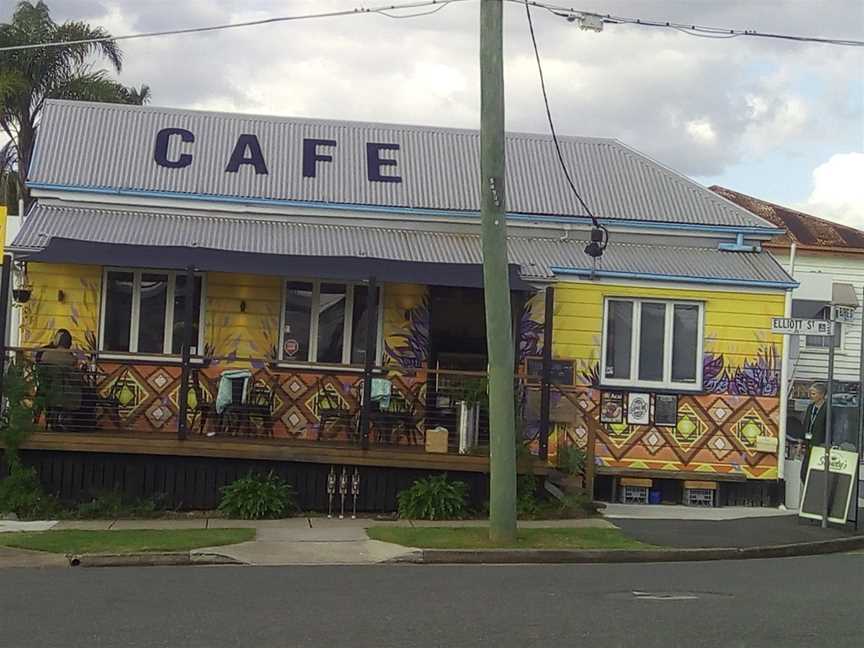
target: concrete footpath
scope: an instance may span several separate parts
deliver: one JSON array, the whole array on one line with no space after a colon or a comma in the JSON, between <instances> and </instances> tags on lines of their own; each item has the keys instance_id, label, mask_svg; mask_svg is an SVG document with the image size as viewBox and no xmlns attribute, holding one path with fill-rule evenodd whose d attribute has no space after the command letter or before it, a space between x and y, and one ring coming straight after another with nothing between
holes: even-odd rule
<instances>
[{"instance_id":1,"label":"concrete footpath","mask_svg":"<svg viewBox=\"0 0 864 648\"><path fill-rule=\"evenodd\" d=\"M626 534L645 543L666 547L683 548L745 548L817 542L851 537L857 534L853 529L833 527L822 529L818 521L800 519L795 511L773 508L728 507L716 508L700 508L681 506L649 506L609 504L603 514Z\"/></svg>"},{"instance_id":2,"label":"concrete footpath","mask_svg":"<svg viewBox=\"0 0 864 648\"><path fill-rule=\"evenodd\" d=\"M138 520L101 520L42 522L1 522L0 531L81 529L90 530L156 529L255 528L255 540L234 545L197 549L189 553L187 562L230 562L249 565L321 565L374 564L386 562L433 562L434 550L424 551L369 539L365 530L371 526L483 526L487 522L479 520L441 522L417 521L385 521L369 518L339 520L322 517L298 517L281 520L253 521L201 517L197 518ZM733 549L758 558L760 548L811 543L814 553L843 550L835 548L854 540L855 532L842 529L820 529L818 524L799 520L793 512L771 509L699 509L680 506L629 506L610 504L603 519L536 521L520 522L520 527L618 528L635 539L681 553L683 560L699 559L694 549ZM69 565L65 557L37 552L0 548L0 567L19 566L53 566ZM603 561L603 557L587 552L563 556L549 561ZM538 556L523 554L526 562L542 562L544 556L553 556L546 550L535 550ZM606 560L619 559L636 560L638 556L627 558L619 552L607 552ZM796 555L804 552L798 546L792 553L776 552L766 555ZM734 557L739 554L732 551L704 555ZM474 558L463 562L484 562L478 556ZM521 560L517 554L509 558L510 562Z\"/></svg>"}]
</instances>

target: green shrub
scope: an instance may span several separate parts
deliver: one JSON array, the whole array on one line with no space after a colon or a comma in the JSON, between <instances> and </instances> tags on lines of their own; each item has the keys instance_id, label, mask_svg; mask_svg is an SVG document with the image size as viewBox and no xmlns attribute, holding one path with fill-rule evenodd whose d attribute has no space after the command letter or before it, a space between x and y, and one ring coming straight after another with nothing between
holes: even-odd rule
<instances>
[{"instance_id":1,"label":"green shrub","mask_svg":"<svg viewBox=\"0 0 864 648\"><path fill-rule=\"evenodd\" d=\"M458 481L451 481L447 479L447 474L418 479L410 488L399 493L398 498L398 511L401 518L410 519L426 519L431 520L456 519L465 517L468 488L465 483Z\"/></svg>"},{"instance_id":2,"label":"green shrub","mask_svg":"<svg viewBox=\"0 0 864 648\"><path fill-rule=\"evenodd\" d=\"M46 494L43 490L35 469L24 465L16 461L9 468L9 475L0 482L0 512L12 512L22 519L32 519L54 517L59 511L59 506L55 499Z\"/></svg>"},{"instance_id":3,"label":"green shrub","mask_svg":"<svg viewBox=\"0 0 864 648\"><path fill-rule=\"evenodd\" d=\"M536 519L564 519L583 518L590 517L596 514L597 508L587 495L583 494L577 495L565 495L563 500L553 499L544 500L538 507L533 517Z\"/></svg>"},{"instance_id":4,"label":"green shrub","mask_svg":"<svg viewBox=\"0 0 864 648\"><path fill-rule=\"evenodd\" d=\"M586 453L581 449L572 445L566 445L558 449L557 464L560 470L572 476L583 475L585 471L586 459Z\"/></svg>"},{"instance_id":5,"label":"green shrub","mask_svg":"<svg viewBox=\"0 0 864 648\"><path fill-rule=\"evenodd\" d=\"M122 493L115 491L111 491L97 494L93 499L78 505L77 509L71 512L74 517L85 519L128 518L144 518L156 516L166 508L163 503L161 497L137 499L129 501L123 497Z\"/></svg>"},{"instance_id":6,"label":"green shrub","mask_svg":"<svg viewBox=\"0 0 864 648\"><path fill-rule=\"evenodd\" d=\"M42 406L33 395L35 391L30 376L19 364L14 363L9 366L3 379L3 397L8 401L0 423L0 438L5 448L5 461L11 473L14 464L18 463L18 449L36 429L34 411L42 410Z\"/></svg>"},{"instance_id":7,"label":"green shrub","mask_svg":"<svg viewBox=\"0 0 864 648\"><path fill-rule=\"evenodd\" d=\"M248 519L272 519L286 517L297 511L296 501L291 486L272 472L265 474L254 474L250 472L247 476L239 479L221 489L222 498L218 508L222 513L231 518Z\"/></svg>"},{"instance_id":8,"label":"green shrub","mask_svg":"<svg viewBox=\"0 0 864 648\"><path fill-rule=\"evenodd\" d=\"M534 516L538 509L538 503L536 495L537 485L537 478L532 474L520 474L517 478L517 498L516 502L517 516L521 518Z\"/></svg>"}]
</instances>

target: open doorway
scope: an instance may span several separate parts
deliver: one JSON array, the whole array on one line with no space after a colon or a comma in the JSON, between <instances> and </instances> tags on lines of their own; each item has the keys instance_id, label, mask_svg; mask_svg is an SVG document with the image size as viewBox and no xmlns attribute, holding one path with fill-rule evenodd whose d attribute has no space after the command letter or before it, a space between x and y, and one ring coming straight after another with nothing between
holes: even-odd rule
<instances>
[{"instance_id":1,"label":"open doorway","mask_svg":"<svg viewBox=\"0 0 864 648\"><path fill-rule=\"evenodd\" d=\"M487 357L485 315L482 289L474 288L442 287L434 286L431 288L430 331L430 353L431 367L435 369L485 372L487 365Z\"/></svg>"}]
</instances>

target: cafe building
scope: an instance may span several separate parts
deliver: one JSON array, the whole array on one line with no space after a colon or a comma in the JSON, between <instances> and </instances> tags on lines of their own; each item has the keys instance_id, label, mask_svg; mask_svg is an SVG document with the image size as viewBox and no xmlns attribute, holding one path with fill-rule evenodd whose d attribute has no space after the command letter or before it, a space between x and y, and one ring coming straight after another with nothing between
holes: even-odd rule
<instances>
[{"instance_id":1,"label":"cafe building","mask_svg":"<svg viewBox=\"0 0 864 648\"><path fill-rule=\"evenodd\" d=\"M76 373L57 384L75 393L43 415L24 452L48 487L66 496L119 487L134 495L161 493L179 507L213 507L220 487L252 469L273 469L292 481L305 508L325 509L335 474L356 480L360 510L393 510L397 493L422 475L444 472L469 484L473 503L481 507L488 492L488 416L485 391L486 355L479 225L479 135L475 130L260 116L49 100L38 134L28 185L35 200L10 247L15 317L7 357L33 364L61 328L71 334ZM564 446L581 447L593 468L598 498L758 505L776 501L781 467L782 338L771 333L771 317L782 316L793 281L761 245L778 233L776 227L613 138L563 137L560 144L577 186L608 233L608 246L599 258L584 253L593 226L564 180L549 136L514 133L507 137L506 198L518 435L528 452L519 469L544 476Z\"/></svg>"}]
</instances>

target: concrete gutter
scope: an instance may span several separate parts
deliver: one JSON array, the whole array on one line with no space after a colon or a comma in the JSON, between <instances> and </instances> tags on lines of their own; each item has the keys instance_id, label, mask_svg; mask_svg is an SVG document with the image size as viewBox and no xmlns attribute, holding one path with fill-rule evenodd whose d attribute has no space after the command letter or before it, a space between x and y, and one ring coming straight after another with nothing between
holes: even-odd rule
<instances>
[{"instance_id":1,"label":"concrete gutter","mask_svg":"<svg viewBox=\"0 0 864 648\"><path fill-rule=\"evenodd\" d=\"M231 565L244 564L232 558L217 554L194 553L190 551L179 552L147 553L148 552L123 554L68 554L69 567L119 567L162 566L221 565Z\"/></svg>"},{"instance_id":2,"label":"concrete gutter","mask_svg":"<svg viewBox=\"0 0 864 648\"><path fill-rule=\"evenodd\" d=\"M422 564L491 564L636 563L761 559L827 554L864 549L864 535L811 542L742 548L714 548L623 550L526 549L419 549L411 555L396 558L390 562Z\"/></svg>"}]
</instances>

